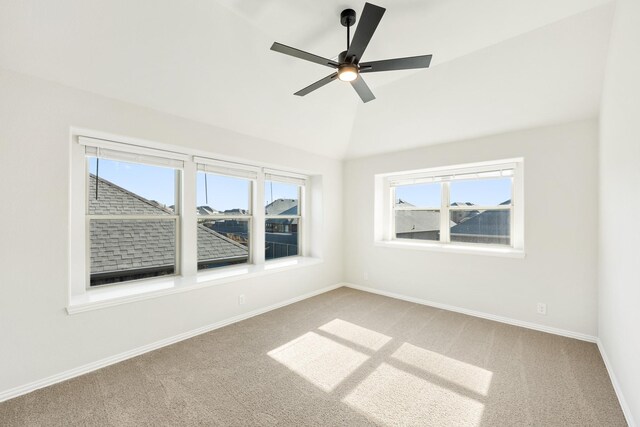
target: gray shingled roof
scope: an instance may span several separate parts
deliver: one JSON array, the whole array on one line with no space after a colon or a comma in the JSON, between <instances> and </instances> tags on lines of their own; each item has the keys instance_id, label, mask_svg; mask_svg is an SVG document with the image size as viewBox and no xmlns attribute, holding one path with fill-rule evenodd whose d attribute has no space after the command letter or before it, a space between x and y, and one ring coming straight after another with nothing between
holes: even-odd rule
<instances>
[{"instance_id":1,"label":"gray shingled roof","mask_svg":"<svg viewBox=\"0 0 640 427\"><path fill-rule=\"evenodd\" d=\"M451 234L468 235L497 236L510 236L510 210L487 210L467 219L467 220L451 228ZM511 204L510 199L500 204L502 205Z\"/></svg>"},{"instance_id":2,"label":"gray shingled roof","mask_svg":"<svg viewBox=\"0 0 640 427\"><path fill-rule=\"evenodd\" d=\"M175 231L174 220L92 220L90 228L91 240L91 274L99 274L170 266L175 263ZM172 211L103 179L99 178L98 199L95 198L96 177L90 174L89 197L89 212L93 214L164 215L171 215ZM231 257L248 257L248 248L204 226L198 224L198 262L221 260Z\"/></svg>"}]
</instances>

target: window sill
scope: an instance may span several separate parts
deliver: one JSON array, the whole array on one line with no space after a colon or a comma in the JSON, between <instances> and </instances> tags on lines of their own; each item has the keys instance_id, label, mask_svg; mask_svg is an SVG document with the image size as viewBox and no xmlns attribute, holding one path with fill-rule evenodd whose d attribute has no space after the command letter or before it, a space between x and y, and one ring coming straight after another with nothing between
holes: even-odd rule
<instances>
[{"instance_id":1,"label":"window sill","mask_svg":"<svg viewBox=\"0 0 640 427\"><path fill-rule=\"evenodd\" d=\"M167 295L189 291L265 275L319 264L323 262L321 258L301 257L292 257L267 261L265 264L227 267L219 270L202 272L195 276L189 277L174 276L147 280L136 283L125 284L87 290L84 294L71 297L70 302L66 309L69 314L74 314Z\"/></svg>"},{"instance_id":2,"label":"window sill","mask_svg":"<svg viewBox=\"0 0 640 427\"><path fill-rule=\"evenodd\" d=\"M446 244L434 242L424 242L416 243L409 241L404 241L394 240L392 241L375 241L375 246L382 247L402 249L420 250L450 253L471 254L514 258L525 258L525 252L519 249L500 247L479 246L452 244Z\"/></svg>"}]
</instances>

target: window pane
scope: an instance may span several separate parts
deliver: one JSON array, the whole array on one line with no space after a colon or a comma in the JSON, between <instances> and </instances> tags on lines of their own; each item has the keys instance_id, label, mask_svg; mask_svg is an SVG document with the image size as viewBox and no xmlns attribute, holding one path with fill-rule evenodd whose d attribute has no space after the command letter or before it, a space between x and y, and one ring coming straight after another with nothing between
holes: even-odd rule
<instances>
[{"instance_id":1,"label":"window pane","mask_svg":"<svg viewBox=\"0 0 640 427\"><path fill-rule=\"evenodd\" d=\"M512 180L511 178L502 178L500 179L487 179L463 181L453 181L450 185L450 198L451 206L466 205L493 206L505 204L510 204Z\"/></svg>"},{"instance_id":2,"label":"window pane","mask_svg":"<svg viewBox=\"0 0 640 427\"><path fill-rule=\"evenodd\" d=\"M397 207L410 207L412 206L424 208L440 208L441 204L441 187L439 183L429 183L427 184L419 184L399 186L395 188L395 202Z\"/></svg>"},{"instance_id":3,"label":"window pane","mask_svg":"<svg viewBox=\"0 0 640 427\"><path fill-rule=\"evenodd\" d=\"M267 180L265 183L265 213L268 215L299 215L299 191L300 187L298 185Z\"/></svg>"},{"instance_id":4,"label":"window pane","mask_svg":"<svg viewBox=\"0 0 640 427\"><path fill-rule=\"evenodd\" d=\"M461 242L510 245L510 217L511 213L510 210L485 210L468 217L463 221L450 227L451 242ZM451 212L453 224L453 216L454 212Z\"/></svg>"},{"instance_id":5,"label":"window pane","mask_svg":"<svg viewBox=\"0 0 640 427\"><path fill-rule=\"evenodd\" d=\"M176 221L171 220L90 220L90 286L134 280L151 277L174 274L175 270L176 246L175 240L176 230Z\"/></svg>"},{"instance_id":6,"label":"window pane","mask_svg":"<svg viewBox=\"0 0 640 427\"><path fill-rule=\"evenodd\" d=\"M266 242L265 259L271 259L284 257L298 255L298 231L299 219L273 219L267 219L265 225L265 238Z\"/></svg>"},{"instance_id":7,"label":"window pane","mask_svg":"<svg viewBox=\"0 0 640 427\"><path fill-rule=\"evenodd\" d=\"M243 219L228 219L220 220L198 219L198 226L197 234L198 246L198 269L200 270L220 267L248 262L249 256L249 220Z\"/></svg>"},{"instance_id":8,"label":"window pane","mask_svg":"<svg viewBox=\"0 0 640 427\"><path fill-rule=\"evenodd\" d=\"M89 157L88 161L89 171L89 189L88 198L89 214L112 215L175 215L176 173L175 169ZM96 196L96 184L99 190Z\"/></svg>"},{"instance_id":9,"label":"window pane","mask_svg":"<svg viewBox=\"0 0 640 427\"><path fill-rule=\"evenodd\" d=\"M226 176L202 172L198 172L197 177L197 202L198 214L203 215L219 214L232 215L239 215L250 214L251 181L247 179Z\"/></svg>"},{"instance_id":10,"label":"window pane","mask_svg":"<svg viewBox=\"0 0 640 427\"><path fill-rule=\"evenodd\" d=\"M395 238L404 239L408 239L431 240L436 241L440 240L440 210L399 210L395 212Z\"/></svg>"}]
</instances>

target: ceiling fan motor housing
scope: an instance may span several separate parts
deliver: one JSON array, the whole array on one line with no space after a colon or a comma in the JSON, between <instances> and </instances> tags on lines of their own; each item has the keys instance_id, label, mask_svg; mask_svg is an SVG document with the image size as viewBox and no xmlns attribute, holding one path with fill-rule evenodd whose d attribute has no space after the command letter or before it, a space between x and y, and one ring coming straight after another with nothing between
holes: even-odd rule
<instances>
[{"instance_id":1,"label":"ceiling fan motor housing","mask_svg":"<svg viewBox=\"0 0 640 427\"><path fill-rule=\"evenodd\" d=\"M338 63L341 64L352 62L347 60L347 51L342 51L338 56Z\"/></svg>"}]
</instances>

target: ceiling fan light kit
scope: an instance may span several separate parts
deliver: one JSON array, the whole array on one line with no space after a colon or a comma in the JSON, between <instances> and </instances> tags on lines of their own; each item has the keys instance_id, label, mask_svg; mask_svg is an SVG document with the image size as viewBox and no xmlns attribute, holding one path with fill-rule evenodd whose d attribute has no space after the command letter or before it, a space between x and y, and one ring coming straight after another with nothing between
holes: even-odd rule
<instances>
[{"instance_id":1,"label":"ceiling fan light kit","mask_svg":"<svg viewBox=\"0 0 640 427\"><path fill-rule=\"evenodd\" d=\"M347 50L340 53L337 62L275 42L271 45L271 50L329 67L335 69L334 73L298 91L295 95L304 96L337 79L350 83L364 103L372 101L375 97L361 76L362 73L412 69L428 68L433 55L426 55L360 63L363 54L384 14L386 9L366 2L353 39L350 36L350 27L356 23L356 12L352 9L344 9L340 15L340 23L347 28Z\"/></svg>"},{"instance_id":2,"label":"ceiling fan light kit","mask_svg":"<svg viewBox=\"0 0 640 427\"><path fill-rule=\"evenodd\" d=\"M338 78L343 81L349 82L355 80L358 76L358 70L357 66L349 64L344 64L339 66L338 71Z\"/></svg>"}]
</instances>

